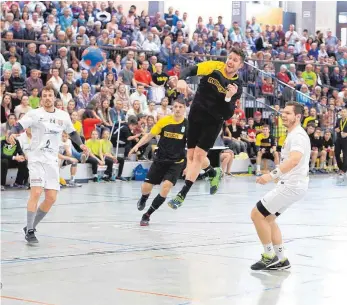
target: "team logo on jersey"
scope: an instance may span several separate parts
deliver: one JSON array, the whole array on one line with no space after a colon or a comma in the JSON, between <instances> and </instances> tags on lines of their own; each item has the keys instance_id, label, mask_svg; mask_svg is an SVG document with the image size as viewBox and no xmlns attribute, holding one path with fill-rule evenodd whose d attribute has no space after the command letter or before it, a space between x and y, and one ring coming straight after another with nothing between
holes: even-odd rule
<instances>
[{"instance_id":1,"label":"team logo on jersey","mask_svg":"<svg viewBox=\"0 0 347 305\"><path fill-rule=\"evenodd\" d=\"M59 126L62 126L63 124L63 120L58 120L57 122Z\"/></svg>"},{"instance_id":2,"label":"team logo on jersey","mask_svg":"<svg viewBox=\"0 0 347 305\"><path fill-rule=\"evenodd\" d=\"M182 134L184 131L185 133L185 127L184 125L181 129Z\"/></svg>"}]
</instances>

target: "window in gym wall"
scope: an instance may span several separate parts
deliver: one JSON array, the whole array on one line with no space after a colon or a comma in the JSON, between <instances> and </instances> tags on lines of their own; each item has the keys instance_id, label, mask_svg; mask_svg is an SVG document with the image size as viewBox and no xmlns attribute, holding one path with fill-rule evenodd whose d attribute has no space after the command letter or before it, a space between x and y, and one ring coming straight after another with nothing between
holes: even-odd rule
<instances>
[{"instance_id":1,"label":"window in gym wall","mask_svg":"<svg viewBox=\"0 0 347 305\"><path fill-rule=\"evenodd\" d=\"M341 23L347 23L347 12L340 12L338 18L338 22Z\"/></svg>"}]
</instances>

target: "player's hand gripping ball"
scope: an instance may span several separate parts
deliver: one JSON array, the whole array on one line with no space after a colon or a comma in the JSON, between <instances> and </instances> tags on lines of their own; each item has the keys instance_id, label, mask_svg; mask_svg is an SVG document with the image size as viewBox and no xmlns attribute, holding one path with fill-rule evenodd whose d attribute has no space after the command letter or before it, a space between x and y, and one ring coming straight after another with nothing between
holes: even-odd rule
<instances>
[{"instance_id":1,"label":"player's hand gripping ball","mask_svg":"<svg viewBox=\"0 0 347 305\"><path fill-rule=\"evenodd\" d=\"M89 70L91 68L97 68L101 65L105 58L105 54L102 52L100 48L96 47L89 47L82 53L82 57L81 66L84 68Z\"/></svg>"}]
</instances>

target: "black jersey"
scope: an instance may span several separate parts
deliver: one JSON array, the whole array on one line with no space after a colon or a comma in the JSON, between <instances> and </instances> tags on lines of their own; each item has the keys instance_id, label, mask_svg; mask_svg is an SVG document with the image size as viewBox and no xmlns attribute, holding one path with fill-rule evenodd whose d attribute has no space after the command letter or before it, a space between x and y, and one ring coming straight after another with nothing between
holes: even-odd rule
<instances>
[{"instance_id":1,"label":"black jersey","mask_svg":"<svg viewBox=\"0 0 347 305\"><path fill-rule=\"evenodd\" d=\"M275 139L270 135L266 137L263 133L261 133L256 136L256 146L257 146L261 149L265 148L266 152L270 152L271 148L275 146L276 146Z\"/></svg>"},{"instance_id":2,"label":"black jersey","mask_svg":"<svg viewBox=\"0 0 347 305\"><path fill-rule=\"evenodd\" d=\"M334 147L333 139L331 138L328 140L326 140L323 136L323 147L326 148L330 147L330 148Z\"/></svg>"},{"instance_id":3,"label":"black jersey","mask_svg":"<svg viewBox=\"0 0 347 305\"><path fill-rule=\"evenodd\" d=\"M315 138L317 137L313 136L311 138L310 136L311 148L311 149L316 148L320 151L323 149L323 138L321 137Z\"/></svg>"},{"instance_id":4,"label":"black jersey","mask_svg":"<svg viewBox=\"0 0 347 305\"><path fill-rule=\"evenodd\" d=\"M176 121L173 115L169 115L161 119L153 126L151 130L151 134L156 135L160 135L160 139L158 143L158 150L155 156L154 161L165 162L183 162L185 157L185 152L186 142L188 127L188 120L184 119L180 121Z\"/></svg>"},{"instance_id":5,"label":"black jersey","mask_svg":"<svg viewBox=\"0 0 347 305\"><path fill-rule=\"evenodd\" d=\"M236 100L240 98L242 93L242 84L237 74L234 78L228 78L225 74L225 63L218 61L208 61L197 64L197 75L202 76L192 105L192 109L195 108L200 109L218 121L223 119L226 120L233 116ZM230 84L236 84L238 87L238 91L232 98L230 102L226 102L225 98L227 91L227 86Z\"/></svg>"}]
</instances>

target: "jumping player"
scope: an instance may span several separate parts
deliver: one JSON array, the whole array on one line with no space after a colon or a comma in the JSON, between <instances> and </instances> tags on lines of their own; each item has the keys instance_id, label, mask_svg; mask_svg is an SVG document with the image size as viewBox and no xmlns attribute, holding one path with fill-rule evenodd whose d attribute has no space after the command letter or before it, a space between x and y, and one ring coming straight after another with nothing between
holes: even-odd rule
<instances>
[{"instance_id":1,"label":"jumping player","mask_svg":"<svg viewBox=\"0 0 347 305\"><path fill-rule=\"evenodd\" d=\"M21 131L30 127L32 135L31 147L28 153L28 166L30 178L30 195L27 207L27 226L23 229L25 233L25 238L28 243L38 243L34 230L36 226L46 215L56 200L57 192L60 188L59 179L59 168L58 159L59 147L64 129L70 136L71 140L77 144L82 150L88 153L88 149L83 144L80 137L75 130L67 112L54 108L55 99L54 90L49 87L42 88L41 99L41 103L42 107L31 111L24 115L12 129L10 138L11 142L15 142L16 138ZM37 205L44 188L45 190L45 198L37 210Z\"/></svg>"},{"instance_id":2,"label":"jumping player","mask_svg":"<svg viewBox=\"0 0 347 305\"><path fill-rule=\"evenodd\" d=\"M302 105L296 102L288 102L282 113L283 124L288 130L288 134L281 151L281 160L280 164L276 169L269 173L257 178L256 182L260 184L265 184L273 180L279 179L279 181L274 189L266 194L257 204L252 210L251 217L264 248L261 260L251 266L251 270L278 270L290 268L289 260L285 257L281 232L276 222L276 218L281 214L292 204L303 198L308 188L309 177L308 179L310 155L311 150L309 137L305 131L301 126L300 122L303 117L304 110Z\"/></svg>"},{"instance_id":3,"label":"jumping player","mask_svg":"<svg viewBox=\"0 0 347 305\"><path fill-rule=\"evenodd\" d=\"M200 173L203 168L210 178L210 194L216 194L222 177L222 172L220 168L215 169L210 166L207 156L209 149L213 147L215 141L224 121L233 116L236 101L241 97L242 91L242 85L237 73L242 66L245 58L243 51L239 49L232 49L225 64L219 61L207 61L187 68L180 73L180 78L177 83L177 90L187 96L188 86L185 79L191 76L202 76L190 110L188 119L189 123L186 179L183 187L176 197L170 200L168 204L171 208L176 209L181 206L187 194Z\"/></svg>"},{"instance_id":4,"label":"jumping player","mask_svg":"<svg viewBox=\"0 0 347 305\"><path fill-rule=\"evenodd\" d=\"M142 186L142 196L137 204L138 210L142 211L145 207L148 198L154 185L162 184L160 192L154 199L149 209L142 217L140 224L142 226L148 226L151 214L163 204L168 194L177 181L184 168L186 139L188 128L188 122L185 118L186 107L183 101L175 100L173 107L173 114L160 119L152 128L150 132L143 137L132 149L128 154L136 153L139 148L149 142L155 136L160 135L160 139L158 143L158 149L154 157L154 161Z\"/></svg>"}]
</instances>

